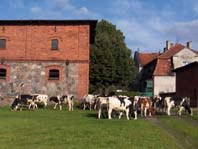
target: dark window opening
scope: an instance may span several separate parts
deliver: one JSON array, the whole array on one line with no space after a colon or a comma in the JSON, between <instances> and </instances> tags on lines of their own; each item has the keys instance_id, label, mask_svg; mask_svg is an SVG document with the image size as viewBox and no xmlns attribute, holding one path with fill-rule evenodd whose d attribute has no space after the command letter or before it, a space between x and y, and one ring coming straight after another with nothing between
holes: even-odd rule
<instances>
[{"instance_id":1,"label":"dark window opening","mask_svg":"<svg viewBox=\"0 0 198 149\"><path fill-rule=\"evenodd\" d=\"M0 49L5 49L6 47L6 39L0 39Z\"/></svg>"},{"instance_id":2,"label":"dark window opening","mask_svg":"<svg viewBox=\"0 0 198 149\"><path fill-rule=\"evenodd\" d=\"M49 80L59 80L59 70L55 69L51 69L50 71L49 69Z\"/></svg>"},{"instance_id":3,"label":"dark window opening","mask_svg":"<svg viewBox=\"0 0 198 149\"><path fill-rule=\"evenodd\" d=\"M0 72L0 79L6 79L6 69L2 69L1 67Z\"/></svg>"},{"instance_id":4,"label":"dark window opening","mask_svg":"<svg viewBox=\"0 0 198 149\"><path fill-rule=\"evenodd\" d=\"M51 45L51 49L54 50L58 50L58 40L56 39L52 39Z\"/></svg>"}]
</instances>

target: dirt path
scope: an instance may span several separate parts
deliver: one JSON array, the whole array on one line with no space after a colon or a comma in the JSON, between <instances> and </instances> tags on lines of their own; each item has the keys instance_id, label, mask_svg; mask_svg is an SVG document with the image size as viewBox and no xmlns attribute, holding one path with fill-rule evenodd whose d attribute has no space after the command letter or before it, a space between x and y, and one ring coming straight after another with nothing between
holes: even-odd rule
<instances>
[{"instance_id":1,"label":"dirt path","mask_svg":"<svg viewBox=\"0 0 198 149\"><path fill-rule=\"evenodd\" d=\"M171 131L169 128L164 125L161 124L163 123L159 122L161 121L154 117L150 117L152 118L147 118L147 120L148 120L152 123L158 127L162 129L174 140L175 140L176 144L181 148L185 149L186 147L186 145L182 143L181 144L181 140L180 142Z\"/></svg>"}]
</instances>

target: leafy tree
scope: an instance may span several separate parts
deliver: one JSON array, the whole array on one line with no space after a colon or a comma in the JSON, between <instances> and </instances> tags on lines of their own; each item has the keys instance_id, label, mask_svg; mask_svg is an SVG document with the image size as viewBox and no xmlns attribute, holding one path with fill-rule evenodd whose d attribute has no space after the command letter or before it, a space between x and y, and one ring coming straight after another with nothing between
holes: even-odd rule
<instances>
[{"instance_id":1,"label":"leafy tree","mask_svg":"<svg viewBox=\"0 0 198 149\"><path fill-rule=\"evenodd\" d=\"M97 24L96 31L95 42L91 49L91 54L90 77L90 92L98 91L103 92L107 92L107 93L112 90L120 89L124 89L126 90L133 80L135 76L135 69L134 62L131 56L131 50L127 48L126 44L125 43L125 38L123 34L120 30L116 29L116 26L111 24L111 23L104 20L102 20Z\"/></svg>"}]
</instances>

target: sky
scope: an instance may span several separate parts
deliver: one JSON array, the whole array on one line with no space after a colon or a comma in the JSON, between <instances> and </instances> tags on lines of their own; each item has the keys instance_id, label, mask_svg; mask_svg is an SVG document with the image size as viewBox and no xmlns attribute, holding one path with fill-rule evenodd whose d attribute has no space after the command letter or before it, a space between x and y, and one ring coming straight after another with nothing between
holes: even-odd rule
<instances>
[{"instance_id":1,"label":"sky","mask_svg":"<svg viewBox=\"0 0 198 149\"><path fill-rule=\"evenodd\" d=\"M0 7L1 12L0 15L0 20L17 20L15 19L32 20L37 19L58 20L91 19L98 20L105 19L113 24L124 33L126 45L129 48L134 52L138 49L142 52L162 52L165 45L166 40L169 40L174 43L180 43L186 45L186 42L192 41L193 49L198 49L198 0L1 0Z\"/></svg>"}]
</instances>

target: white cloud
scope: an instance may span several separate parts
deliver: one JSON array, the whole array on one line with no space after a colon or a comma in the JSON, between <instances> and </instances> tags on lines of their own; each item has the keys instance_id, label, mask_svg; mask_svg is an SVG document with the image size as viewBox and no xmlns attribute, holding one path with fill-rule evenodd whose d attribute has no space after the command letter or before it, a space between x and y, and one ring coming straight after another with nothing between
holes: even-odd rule
<instances>
[{"instance_id":1,"label":"white cloud","mask_svg":"<svg viewBox=\"0 0 198 149\"><path fill-rule=\"evenodd\" d=\"M172 35L170 36L175 36L179 42L193 41L194 44L197 48L198 46L198 20L191 20L193 21L185 22L178 22L173 25L167 32L167 34Z\"/></svg>"},{"instance_id":2,"label":"white cloud","mask_svg":"<svg viewBox=\"0 0 198 149\"><path fill-rule=\"evenodd\" d=\"M36 13L42 12L41 11L42 9L40 7L36 6L37 7L32 7L31 10L31 12Z\"/></svg>"},{"instance_id":3,"label":"white cloud","mask_svg":"<svg viewBox=\"0 0 198 149\"><path fill-rule=\"evenodd\" d=\"M81 15L85 14L85 15L89 13L88 9L87 8L83 6L84 7L82 7L78 10L76 10L76 13Z\"/></svg>"}]
</instances>

